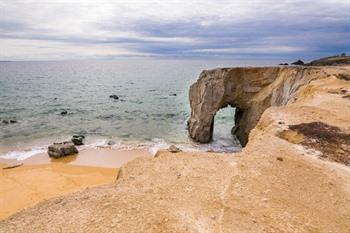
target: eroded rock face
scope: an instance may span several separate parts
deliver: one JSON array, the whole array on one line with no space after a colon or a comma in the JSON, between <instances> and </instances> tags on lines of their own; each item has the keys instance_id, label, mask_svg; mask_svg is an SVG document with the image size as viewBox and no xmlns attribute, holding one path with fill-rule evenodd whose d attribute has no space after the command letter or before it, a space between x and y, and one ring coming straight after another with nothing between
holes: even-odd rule
<instances>
[{"instance_id":1,"label":"eroded rock face","mask_svg":"<svg viewBox=\"0 0 350 233\"><path fill-rule=\"evenodd\" d=\"M204 143L211 141L213 132L215 114L220 109L229 106L236 107L235 125L232 131L239 139L243 146L247 143L249 132L258 122L262 113L270 106L280 106L295 101L295 95L299 88L304 85L315 79L326 78L328 74L322 69L315 67L256 67L254 68L248 67L246 68L221 68L202 72L197 82L193 84L190 88L189 96L191 109L191 116L188 122L188 128L190 136L196 141Z\"/></svg>"}]
</instances>

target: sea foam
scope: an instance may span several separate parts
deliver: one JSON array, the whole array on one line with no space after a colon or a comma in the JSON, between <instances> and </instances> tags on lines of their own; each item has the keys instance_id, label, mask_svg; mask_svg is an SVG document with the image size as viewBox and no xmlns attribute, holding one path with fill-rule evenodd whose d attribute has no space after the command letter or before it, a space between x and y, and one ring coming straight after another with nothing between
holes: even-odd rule
<instances>
[{"instance_id":1,"label":"sea foam","mask_svg":"<svg viewBox=\"0 0 350 233\"><path fill-rule=\"evenodd\" d=\"M0 155L0 158L7 159L23 160L27 159L35 155L39 154L44 153L47 151L47 147L35 147L29 150L19 151L12 151L8 152L3 155Z\"/></svg>"}]
</instances>

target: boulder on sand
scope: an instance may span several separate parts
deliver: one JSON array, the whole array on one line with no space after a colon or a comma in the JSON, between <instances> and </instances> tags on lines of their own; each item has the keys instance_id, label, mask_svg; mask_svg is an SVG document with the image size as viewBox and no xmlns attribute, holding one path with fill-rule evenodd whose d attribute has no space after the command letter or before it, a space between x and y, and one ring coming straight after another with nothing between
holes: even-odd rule
<instances>
[{"instance_id":1,"label":"boulder on sand","mask_svg":"<svg viewBox=\"0 0 350 233\"><path fill-rule=\"evenodd\" d=\"M58 158L74 154L78 153L78 151L74 144L73 143L68 141L69 142L54 143L50 146L48 148L48 152L49 156L54 158Z\"/></svg>"},{"instance_id":2,"label":"boulder on sand","mask_svg":"<svg viewBox=\"0 0 350 233\"><path fill-rule=\"evenodd\" d=\"M168 149L169 152L173 153L177 153L182 151L182 150L174 145L171 145Z\"/></svg>"}]
</instances>

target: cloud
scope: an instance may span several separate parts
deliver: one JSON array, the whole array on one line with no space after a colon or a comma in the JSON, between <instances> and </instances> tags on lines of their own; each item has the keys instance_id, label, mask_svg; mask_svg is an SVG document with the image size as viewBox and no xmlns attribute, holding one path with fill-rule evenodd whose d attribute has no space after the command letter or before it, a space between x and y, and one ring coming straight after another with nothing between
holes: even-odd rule
<instances>
[{"instance_id":1,"label":"cloud","mask_svg":"<svg viewBox=\"0 0 350 233\"><path fill-rule=\"evenodd\" d=\"M247 53L252 54L259 53L257 54L282 53L287 53L304 51L306 49L304 48L288 46L262 46L260 47L249 47L233 48L229 48L209 49L197 49L188 51L188 52L199 53L207 53L212 54L210 53L221 54L228 54Z\"/></svg>"},{"instance_id":2,"label":"cloud","mask_svg":"<svg viewBox=\"0 0 350 233\"><path fill-rule=\"evenodd\" d=\"M304 0L283 0L279 1L265 0L238 1L230 0L217 1L205 0L199 1L193 0L151 1L129 0L70 1L66 0L54 1L29 1L12 1L0 0L0 60L43 60L66 59L89 59L131 57L212 57L238 57L253 58L257 57L308 58L345 52L349 52L350 44L349 38L350 30L350 2L342 0L320 0L316 2Z\"/></svg>"}]
</instances>

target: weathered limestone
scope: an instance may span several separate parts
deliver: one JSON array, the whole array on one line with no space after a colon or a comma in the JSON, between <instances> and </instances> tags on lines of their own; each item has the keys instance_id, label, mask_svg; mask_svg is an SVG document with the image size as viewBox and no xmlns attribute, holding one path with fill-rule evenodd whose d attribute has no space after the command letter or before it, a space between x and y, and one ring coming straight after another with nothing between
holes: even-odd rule
<instances>
[{"instance_id":1,"label":"weathered limestone","mask_svg":"<svg viewBox=\"0 0 350 233\"><path fill-rule=\"evenodd\" d=\"M215 114L221 108L229 106L236 107L235 126L232 131L239 139L243 146L247 143L249 133L255 126L259 120L262 113L270 106L280 106L295 101L295 95L299 88L313 80L330 76L324 70L318 67L260 67L256 68L248 67L246 68L224 68L205 71L202 72L197 82L193 84L190 88L189 96L191 108L191 116L188 122L188 128L190 136L196 141L206 143L211 140L213 131Z\"/></svg>"}]
</instances>

